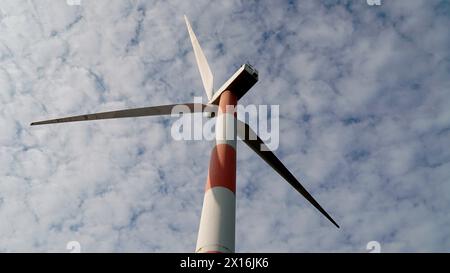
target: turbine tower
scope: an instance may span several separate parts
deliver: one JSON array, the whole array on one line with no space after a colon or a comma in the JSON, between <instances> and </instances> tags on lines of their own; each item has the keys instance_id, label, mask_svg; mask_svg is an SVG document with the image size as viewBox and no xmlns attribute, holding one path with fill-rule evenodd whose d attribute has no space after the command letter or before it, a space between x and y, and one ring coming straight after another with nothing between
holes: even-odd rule
<instances>
[{"instance_id":1,"label":"turbine tower","mask_svg":"<svg viewBox=\"0 0 450 273\"><path fill-rule=\"evenodd\" d=\"M236 142L238 137L267 163L330 221L338 228L340 227L331 217L307 191L294 176L246 123L237 119L235 108L239 99L258 81L258 72L248 64L242 65L214 94L213 75L205 56L186 16L185 17L186 24L203 84L208 100L208 104L190 103L164 105L89 114L48 120L30 123L32 126L37 125L107 119L178 114L181 108L185 109L184 113L202 112L207 114L209 118L216 118L215 135L215 145L211 153L208 174L206 181L205 191L196 247L196 252L213 252L230 253L235 252L236 162Z\"/></svg>"}]
</instances>

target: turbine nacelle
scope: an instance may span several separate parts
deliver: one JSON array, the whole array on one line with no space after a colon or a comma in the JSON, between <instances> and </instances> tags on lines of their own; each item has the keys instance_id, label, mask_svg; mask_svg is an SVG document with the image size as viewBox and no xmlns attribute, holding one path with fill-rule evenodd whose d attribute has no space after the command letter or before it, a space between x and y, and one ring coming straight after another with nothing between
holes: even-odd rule
<instances>
[{"instance_id":1,"label":"turbine nacelle","mask_svg":"<svg viewBox=\"0 0 450 273\"><path fill-rule=\"evenodd\" d=\"M232 92L236 96L238 100L245 95L250 88L258 81L258 71L249 64L244 64L231 76L213 96L209 102L209 104L213 104L218 105L220 96L224 91L228 90Z\"/></svg>"},{"instance_id":2,"label":"turbine nacelle","mask_svg":"<svg viewBox=\"0 0 450 273\"><path fill-rule=\"evenodd\" d=\"M258 80L258 71L249 64L243 64L222 86L220 89L215 92L213 96L207 104L214 105L218 105L220 97L223 92L227 90L231 91L237 98L237 101L244 96ZM206 112L204 116L211 118L215 116L215 112Z\"/></svg>"}]
</instances>

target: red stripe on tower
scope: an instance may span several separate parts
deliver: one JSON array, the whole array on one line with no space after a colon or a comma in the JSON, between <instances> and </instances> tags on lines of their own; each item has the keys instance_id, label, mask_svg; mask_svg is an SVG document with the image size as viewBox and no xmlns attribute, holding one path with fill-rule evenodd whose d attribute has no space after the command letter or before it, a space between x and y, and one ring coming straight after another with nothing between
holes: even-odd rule
<instances>
[{"instance_id":1,"label":"red stripe on tower","mask_svg":"<svg viewBox=\"0 0 450 273\"><path fill-rule=\"evenodd\" d=\"M236 153L235 148L227 144L218 144L212 150L209 168L207 181L205 191L209 190L210 188L219 186L227 188L234 193L236 192Z\"/></svg>"}]
</instances>

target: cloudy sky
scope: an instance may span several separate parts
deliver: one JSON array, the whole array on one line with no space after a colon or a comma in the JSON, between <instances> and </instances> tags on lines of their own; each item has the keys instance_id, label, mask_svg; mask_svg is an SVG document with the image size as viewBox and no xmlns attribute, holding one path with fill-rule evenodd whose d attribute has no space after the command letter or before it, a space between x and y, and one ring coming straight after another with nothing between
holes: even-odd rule
<instances>
[{"instance_id":1,"label":"cloudy sky","mask_svg":"<svg viewBox=\"0 0 450 273\"><path fill-rule=\"evenodd\" d=\"M183 19L184 14L188 15L213 69L217 87L243 63L249 62L259 70L260 80L240 102L244 104L280 105L280 146L275 152L341 226L339 231L242 143L238 145L236 252L366 252L366 244L376 239L384 252L419 252L450 251L450 20L450 2L446 0L382 0L382 6L368 6L365 0L245 1L186 1L82 0L80 6L68 6L65 0L2 0L0 4L0 252L66 252L66 242L77 240L85 252L194 252L210 150L214 143L203 141L174 141L170 134L173 119L163 117L114 120L35 127L28 127L32 121L69 115L170 103L192 102L194 97L204 93Z\"/></svg>"}]
</instances>

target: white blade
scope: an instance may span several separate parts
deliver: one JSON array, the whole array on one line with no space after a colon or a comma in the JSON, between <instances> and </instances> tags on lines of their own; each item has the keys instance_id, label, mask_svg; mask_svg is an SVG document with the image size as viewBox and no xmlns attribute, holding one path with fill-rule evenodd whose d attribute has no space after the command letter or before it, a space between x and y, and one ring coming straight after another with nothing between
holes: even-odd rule
<instances>
[{"instance_id":1,"label":"white blade","mask_svg":"<svg viewBox=\"0 0 450 273\"><path fill-rule=\"evenodd\" d=\"M206 58L196 37L186 16L184 16L189 34L193 48L199 70L208 100L211 100L213 91L213 75L209 66Z\"/></svg>"},{"instance_id":2,"label":"white blade","mask_svg":"<svg viewBox=\"0 0 450 273\"><path fill-rule=\"evenodd\" d=\"M173 107L181 106L185 106L189 109L191 113L198 112L213 112L214 108L208 105L192 103L185 103L183 104L179 104L163 105L148 107L130 109L97 113L75 116L54 119L35 122L31 123L31 126L58 123L97 120L106 119L125 118L136 117L151 116L168 115L172 114Z\"/></svg>"},{"instance_id":3,"label":"white blade","mask_svg":"<svg viewBox=\"0 0 450 273\"><path fill-rule=\"evenodd\" d=\"M237 134L244 142L247 145L267 163L289 183L295 189L317 209L330 221L339 229L339 226L334 220L321 206L302 185L295 177L284 165L270 149L264 143L250 127L248 124L237 119Z\"/></svg>"}]
</instances>

